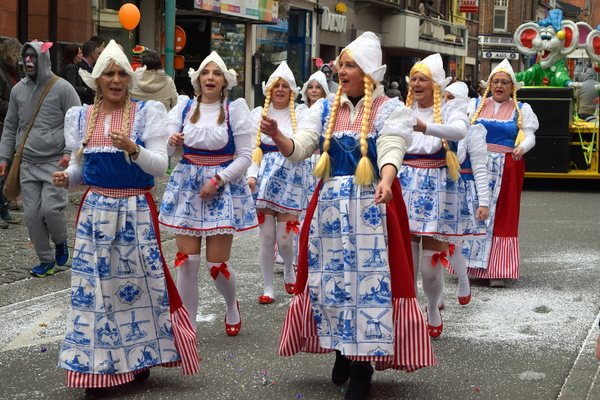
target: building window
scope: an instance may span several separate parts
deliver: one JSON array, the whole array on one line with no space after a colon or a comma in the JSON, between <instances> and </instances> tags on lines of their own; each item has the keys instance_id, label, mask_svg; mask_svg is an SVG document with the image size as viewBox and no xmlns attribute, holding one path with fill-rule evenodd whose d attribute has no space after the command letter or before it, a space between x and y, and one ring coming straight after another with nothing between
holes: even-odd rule
<instances>
[{"instance_id":1,"label":"building window","mask_svg":"<svg viewBox=\"0 0 600 400\"><path fill-rule=\"evenodd\" d=\"M507 26L508 4L508 0L494 0L494 8L493 31L507 31Z\"/></svg>"}]
</instances>

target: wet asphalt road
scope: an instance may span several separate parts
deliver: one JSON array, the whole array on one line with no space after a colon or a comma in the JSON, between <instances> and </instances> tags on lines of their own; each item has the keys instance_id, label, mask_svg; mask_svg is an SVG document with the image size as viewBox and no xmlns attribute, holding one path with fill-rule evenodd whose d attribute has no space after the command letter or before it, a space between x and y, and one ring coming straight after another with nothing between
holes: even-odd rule
<instances>
[{"instance_id":1,"label":"wet asphalt road","mask_svg":"<svg viewBox=\"0 0 600 400\"><path fill-rule=\"evenodd\" d=\"M520 240L521 246L521 277L501 289L491 288L483 280L472 280L473 299L468 306L460 306L456 300L457 280L446 274L444 332L433 344L439 365L407 374L397 371L375 372L371 399L600 399L600 389L595 383L598 367L594 354L600 306L600 222L600 186L592 180L573 184L534 181L528 183L522 199ZM282 267L276 268L276 302L270 305L258 305L257 298L262 292L262 279L258 262L258 235L234 239L232 263L238 274L238 287L243 325L238 337L226 337L223 324L224 305L209 276L201 272L198 344L201 360L201 373L184 378L179 369L153 368L150 379L141 385L129 384L109 390L111 399L343 399L342 389L329 382L333 355L300 355L288 358L277 357L277 347L282 323L290 296L284 293ZM66 388L64 371L55 367L67 317L69 298L69 272L67 267L47 278L30 278L27 272L36 259L24 226L13 226L0 232L0 399L82 399L83 389ZM163 246L167 260L173 260L176 251L173 237L163 232ZM72 228L81 192L73 191L67 213Z\"/></svg>"}]
</instances>

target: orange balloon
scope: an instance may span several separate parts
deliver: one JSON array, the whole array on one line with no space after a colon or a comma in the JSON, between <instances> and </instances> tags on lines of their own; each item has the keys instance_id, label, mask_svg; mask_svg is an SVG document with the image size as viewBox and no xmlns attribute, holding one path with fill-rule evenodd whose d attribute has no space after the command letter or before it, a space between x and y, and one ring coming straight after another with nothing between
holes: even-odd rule
<instances>
[{"instance_id":1,"label":"orange balloon","mask_svg":"<svg viewBox=\"0 0 600 400\"><path fill-rule=\"evenodd\" d=\"M120 22L125 29L129 30L133 30L139 24L140 18L140 12L136 5L129 3L125 3L120 9L118 14Z\"/></svg>"}]
</instances>

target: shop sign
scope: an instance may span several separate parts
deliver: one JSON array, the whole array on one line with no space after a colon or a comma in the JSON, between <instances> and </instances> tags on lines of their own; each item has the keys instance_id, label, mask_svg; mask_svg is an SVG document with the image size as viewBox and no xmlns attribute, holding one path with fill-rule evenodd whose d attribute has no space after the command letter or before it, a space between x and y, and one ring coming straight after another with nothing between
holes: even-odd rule
<instances>
[{"instance_id":1,"label":"shop sign","mask_svg":"<svg viewBox=\"0 0 600 400\"><path fill-rule=\"evenodd\" d=\"M321 16L321 30L323 30L342 33L346 32L347 20L346 15L332 14L327 6L322 6L323 12Z\"/></svg>"},{"instance_id":2,"label":"shop sign","mask_svg":"<svg viewBox=\"0 0 600 400\"><path fill-rule=\"evenodd\" d=\"M273 0L195 0L195 8L230 15L256 20L260 20L270 22L277 22L277 1Z\"/></svg>"},{"instance_id":3,"label":"shop sign","mask_svg":"<svg viewBox=\"0 0 600 400\"><path fill-rule=\"evenodd\" d=\"M195 0L195 8L216 12L221 12L221 7L220 0Z\"/></svg>"},{"instance_id":4,"label":"shop sign","mask_svg":"<svg viewBox=\"0 0 600 400\"><path fill-rule=\"evenodd\" d=\"M507 47L514 46L514 38L506 36L488 36L480 35L478 38L479 45L503 46Z\"/></svg>"},{"instance_id":5,"label":"shop sign","mask_svg":"<svg viewBox=\"0 0 600 400\"><path fill-rule=\"evenodd\" d=\"M518 60L519 58L519 53L513 52L507 52L489 51L485 51L485 49L482 53L482 57L488 59L501 59Z\"/></svg>"},{"instance_id":6,"label":"shop sign","mask_svg":"<svg viewBox=\"0 0 600 400\"><path fill-rule=\"evenodd\" d=\"M478 0L460 0L459 11L461 13L477 13L478 11Z\"/></svg>"}]
</instances>

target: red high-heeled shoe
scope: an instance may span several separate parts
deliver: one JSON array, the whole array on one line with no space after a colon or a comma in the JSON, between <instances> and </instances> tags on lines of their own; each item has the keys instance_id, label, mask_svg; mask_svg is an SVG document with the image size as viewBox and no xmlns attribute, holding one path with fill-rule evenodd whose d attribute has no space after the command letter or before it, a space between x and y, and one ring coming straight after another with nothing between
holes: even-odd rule
<instances>
[{"instance_id":1,"label":"red high-heeled shoe","mask_svg":"<svg viewBox=\"0 0 600 400\"><path fill-rule=\"evenodd\" d=\"M469 304L469 303L471 299L472 295L471 290L469 294L470 295L463 297L458 297L459 304L461 305L465 305Z\"/></svg>"},{"instance_id":2,"label":"red high-heeled shoe","mask_svg":"<svg viewBox=\"0 0 600 400\"><path fill-rule=\"evenodd\" d=\"M241 314L240 313L239 300L236 299L236 305L237 307L240 320L237 324L233 325L227 324L227 313L224 320L226 332L228 336L236 336L239 332L241 328L242 324Z\"/></svg>"},{"instance_id":3,"label":"red high-heeled shoe","mask_svg":"<svg viewBox=\"0 0 600 400\"><path fill-rule=\"evenodd\" d=\"M427 324L428 332L430 337L434 338L438 338L442 333L443 329L443 321L441 313L440 314L440 318L442 322L441 325L435 327L430 325L429 325L428 321Z\"/></svg>"},{"instance_id":4,"label":"red high-heeled shoe","mask_svg":"<svg viewBox=\"0 0 600 400\"><path fill-rule=\"evenodd\" d=\"M274 300L275 299L267 295L261 295L263 296L259 296L259 298L258 302L261 304L271 304Z\"/></svg>"}]
</instances>

